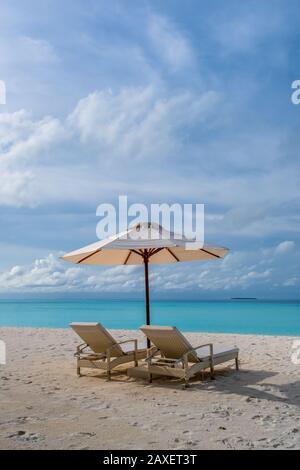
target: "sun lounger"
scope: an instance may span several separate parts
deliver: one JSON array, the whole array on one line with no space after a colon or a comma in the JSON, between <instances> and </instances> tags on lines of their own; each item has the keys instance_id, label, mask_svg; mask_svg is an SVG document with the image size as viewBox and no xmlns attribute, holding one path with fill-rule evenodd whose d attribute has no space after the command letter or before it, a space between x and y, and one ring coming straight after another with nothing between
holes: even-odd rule
<instances>
[{"instance_id":1,"label":"sun lounger","mask_svg":"<svg viewBox=\"0 0 300 470\"><path fill-rule=\"evenodd\" d=\"M81 376L81 368L101 369L106 371L108 380L110 380L112 369L121 364L132 362L137 366L138 360L146 357L147 349L138 349L136 339L131 339L119 342L118 343L100 323L71 323L70 326L85 343L78 346L75 355L77 358L77 375ZM122 346L126 344L133 343L133 347L126 352Z\"/></svg>"},{"instance_id":2,"label":"sun lounger","mask_svg":"<svg viewBox=\"0 0 300 470\"><path fill-rule=\"evenodd\" d=\"M184 379L187 387L190 378L202 372L206 369L210 369L211 378L214 374L214 366L231 360L235 360L236 370L239 366L238 360L239 348L226 349L214 348L213 343L203 344L194 348L176 327L160 326L143 326L140 328L155 347L152 351L148 349L148 357L145 359L148 364L149 381L152 382L152 374L170 376Z\"/></svg>"}]
</instances>

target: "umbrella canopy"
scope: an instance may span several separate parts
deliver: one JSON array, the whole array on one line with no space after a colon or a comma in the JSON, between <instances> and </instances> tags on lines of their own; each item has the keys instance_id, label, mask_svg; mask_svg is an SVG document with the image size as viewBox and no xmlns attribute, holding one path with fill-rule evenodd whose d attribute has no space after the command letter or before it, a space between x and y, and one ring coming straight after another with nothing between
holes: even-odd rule
<instances>
[{"instance_id":1,"label":"umbrella canopy","mask_svg":"<svg viewBox=\"0 0 300 470\"><path fill-rule=\"evenodd\" d=\"M207 245L199 248L197 242L177 235L164 229L160 225L153 223L141 223L129 228L125 231L66 254L61 258L65 260L80 264L105 265L136 265L143 264L147 258L149 264L160 264L192 261L197 260L202 260L204 261L212 259L223 258L229 250L226 248Z\"/></svg>"},{"instance_id":2,"label":"umbrella canopy","mask_svg":"<svg viewBox=\"0 0 300 470\"><path fill-rule=\"evenodd\" d=\"M146 323L150 324L149 281L148 264L159 264L207 260L223 258L230 251L226 248L207 245L201 246L196 242L180 236L166 230L158 224L145 222L129 228L125 231L118 234L66 254L61 259L78 264L103 265L140 265L144 264L145 274L146 316Z\"/></svg>"}]
</instances>

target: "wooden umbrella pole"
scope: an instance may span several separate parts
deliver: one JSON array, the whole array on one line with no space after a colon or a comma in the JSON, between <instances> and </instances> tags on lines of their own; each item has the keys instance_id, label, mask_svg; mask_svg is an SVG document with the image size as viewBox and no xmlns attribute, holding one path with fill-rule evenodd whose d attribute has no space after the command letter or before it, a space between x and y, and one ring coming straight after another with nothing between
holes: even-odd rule
<instances>
[{"instance_id":1,"label":"wooden umbrella pole","mask_svg":"<svg viewBox=\"0 0 300 470\"><path fill-rule=\"evenodd\" d=\"M147 250L145 250L144 257L144 261L145 281L145 291L146 311L146 324L150 326L150 305L149 286L149 271L148 267L149 263L149 258ZM147 347L150 348L150 341L151 340L147 339Z\"/></svg>"}]
</instances>

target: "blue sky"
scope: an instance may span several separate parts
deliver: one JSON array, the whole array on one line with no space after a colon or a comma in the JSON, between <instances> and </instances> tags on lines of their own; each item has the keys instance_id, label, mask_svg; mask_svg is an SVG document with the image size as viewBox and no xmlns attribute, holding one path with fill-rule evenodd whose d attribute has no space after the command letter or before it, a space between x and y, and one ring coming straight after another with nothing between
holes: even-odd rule
<instances>
[{"instance_id":1,"label":"blue sky","mask_svg":"<svg viewBox=\"0 0 300 470\"><path fill-rule=\"evenodd\" d=\"M104 269L71 266L58 260L60 254L92 242L96 239L96 207L103 202L114 202L119 194L128 194L130 202L196 202L205 204L205 235L208 242L229 246L231 253L224 261L152 268L151 280L155 296L185 298L225 298L244 295L291 299L299 297L299 230L300 222L299 141L300 107L291 103L291 82L300 78L300 9L297 1L170 1L112 1L2 0L0 23L0 79L6 82L8 103L0 106L0 293L3 297L30 296L143 296L143 280L140 268L119 267Z\"/></svg>"}]
</instances>

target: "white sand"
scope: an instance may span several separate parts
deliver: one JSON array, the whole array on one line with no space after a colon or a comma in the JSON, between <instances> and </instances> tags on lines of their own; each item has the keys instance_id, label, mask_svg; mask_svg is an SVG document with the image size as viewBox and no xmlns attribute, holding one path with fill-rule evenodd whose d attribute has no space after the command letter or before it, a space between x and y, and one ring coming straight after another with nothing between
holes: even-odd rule
<instances>
[{"instance_id":1,"label":"white sand","mask_svg":"<svg viewBox=\"0 0 300 470\"><path fill-rule=\"evenodd\" d=\"M290 357L293 338L241 335L209 334L187 334L193 344L211 341L217 344L240 346L241 372L236 372L233 367L219 368L216 380L194 381L189 390L182 390L180 383L163 379L155 380L151 385L143 381L129 378L123 373L115 372L110 383L102 375L77 378L73 353L76 345L80 342L72 331L60 329L0 328L0 338L7 343L7 366L0 365L0 449L203 449L300 448L300 365L294 365ZM142 335L136 332L114 331L114 335L121 339L138 336L143 341Z\"/></svg>"}]
</instances>

